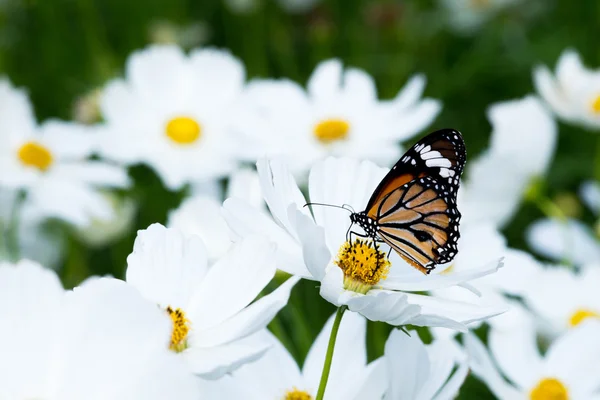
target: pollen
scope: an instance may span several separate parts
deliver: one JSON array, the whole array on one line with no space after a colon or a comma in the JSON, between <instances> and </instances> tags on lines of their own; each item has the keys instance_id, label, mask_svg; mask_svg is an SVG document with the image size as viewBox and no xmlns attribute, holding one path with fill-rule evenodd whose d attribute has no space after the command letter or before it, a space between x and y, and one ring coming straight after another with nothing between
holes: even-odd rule
<instances>
[{"instance_id":1,"label":"pollen","mask_svg":"<svg viewBox=\"0 0 600 400\"><path fill-rule=\"evenodd\" d=\"M568 392L565 386L558 380L554 378L545 378L540 381L535 388L531 391L529 396L530 400L568 400Z\"/></svg>"},{"instance_id":2,"label":"pollen","mask_svg":"<svg viewBox=\"0 0 600 400\"><path fill-rule=\"evenodd\" d=\"M386 278L389 271L390 263L385 253L379 250L376 244L370 241L364 241L359 239L353 242L345 242L341 247L335 262L342 270L344 274L344 288L359 293L365 294L375 285L380 281Z\"/></svg>"},{"instance_id":3,"label":"pollen","mask_svg":"<svg viewBox=\"0 0 600 400\"><path fill-rule=\"evenodd\" d=\"M592 110L595 114L600 114L600 95L598 95L592 102L591 106Z\"/></svg>"},{"instance_id":4,"label":"pollen","mask_svg":"<svg viewBox=\"0 0 600 400\"><path fill-rule=\"evenodd\" d=\"M172 351L177 352L181 352L187 348L187 338L190 328L190 321L186 317L184 312L180 308L174 309L172 307L168 306L166 310L170 317L173 323L173 329L170 343L169 347Z\"/></svg>"},{"instance_id":5,"label":"pollen","mask_svg":"<svg viewBox=\"0 0 600 400\"><path fill-rule=\"evenodd\" d=\"M305 391L303 391L299 390L295 388L291 390L286 392L284 397L283 400L312 400L313 398L310 394Z\"/></svg>"},{"instance_id":6,"label":"pollen","mask_svg":"<svg viewBox=\"0 0 600 400\"><path fill-rule=\"evenodd\" d=\"M583 308L577 310L570 316L569 320L569 324L572 328L578 325L588 318L596 318L600 319L600 314L592 310Z\"/></svg>"},{"instance_id":7,"label":"pollen","mask_svg":"<svg viewBox=\"0 0 600 400\"><path fill-rule=\"evenodd\" d=\"M46 171L51 165L53 161L53 156L49 149L42 145L35 142L27 142L18 149L18 157L22 164L26 166L34 167L41 171Z\"/></svg>"},{"instance_id":8,"label":"pollen","mask_svg":"<svg viewBox=\"0 0 600 400\"><path fill-rule=\"evenodd\" d=\"M350 124L346 120L340 119L327 119L322 121L315 125L314 130L314 135L321 143L326 144L330 144L334 142L346 139L348 135L350 128Z\"/></svg>"},{"instance_id":9,"label":"pollen","mask_svg":"<svg viewBox=\"0 0 600 400\"><path fill-rule=\"evenodd\" d=\"M174 142L181 145L189 145L194 143L201 138L202 129L199 123L190 117L180 116L170 120L166 126L166 135Z\"/></svg>"}]
</instances>

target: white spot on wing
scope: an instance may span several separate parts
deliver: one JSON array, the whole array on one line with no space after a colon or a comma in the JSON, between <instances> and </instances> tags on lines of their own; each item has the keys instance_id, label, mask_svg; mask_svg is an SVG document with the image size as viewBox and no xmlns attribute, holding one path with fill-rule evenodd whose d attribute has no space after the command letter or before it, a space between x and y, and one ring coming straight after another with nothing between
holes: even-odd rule
<instances>
[{"instance_id":1,"label":"white spot on wing","mask_svg":"<svg viewBox=\"0 0 600 400\"><path fill-rule=\"evenodd\" d=\"M425 164L429 167L438 167L447 168L452 166L451 161L445 158L436 158L434 159L428 159Z\"/></svg>"}]
</instances>

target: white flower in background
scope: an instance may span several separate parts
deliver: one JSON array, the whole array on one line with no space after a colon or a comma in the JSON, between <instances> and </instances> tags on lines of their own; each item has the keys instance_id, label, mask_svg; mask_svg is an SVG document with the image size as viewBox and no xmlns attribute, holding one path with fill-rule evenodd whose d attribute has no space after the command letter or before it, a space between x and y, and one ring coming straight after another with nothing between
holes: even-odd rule
<instances>
[{"instance_id":1,"label":"white flower in background","mask_svg":"<svg viewBox=\"0 0 600 400\"><path fill-rule=\"evenodd\" d=\"M557 63L555 75L545 66L536 67L533 74L535 86L540 95L560 118L568 122L580 124L592 129L600 129L600 69L590 70L584 66L577 52L569 49L563 52Z\"/></svg>"},{"instance_id":2,"label":"white flower in background","mask_svg":"<svg viewBox=\"0 0 600 400\"><path fill-rule=\"evenodd\" d=\"M203 187L196 187L196 193L184 200L177 209L171 211L168 216L167 227L175 228L186 234L192 234L200 236L207 248L209 263L213 262L225 253L230 247L232 243L229 234L229 229L221 213L221 198L220 191L210 185L203 185ZM247 200L251 205L265 209L257 173L253 170L247 169L240 169L230 175L225 197L235 197Z\"/></svg>"},{"instance_id":3,"label":"white flower in background","mask_svg":"<svg viewBox=\"0 0 600 400\"><path fill-rule=\"evenodd\" d=\"M522 0L440 0L441 6L446 9L448 19L451 26L457 31L467 33L472 33L503 10L521 1Z\"/></svg>"},{"instance_id":4,"label":"white flower in background","mask_svg":"<svg viewBox=\"0 0 600 400\"><path fill-rule=\"evenodd\" d=\"M532 321L526 318L520 318L519 322L514 325L512 329L502 330L492 329L488 339L488 344L494 360L480 341L474 335L469 335L464 339L470 358L470 365L475 375L482 379L497 398L504 399L542 400L546 399L575 400L585 400L598 399L600 395L598 388L599 383L598 372L600 368L600 344L598 340L600 333L600 324L596 321L587 321L576 328L566 333L551 344L544 356L540 354L536 340L536 334Z\"/></svg>"},{"instance_id":5,"label":"white flower in background","mask_svg":"<svg viewBox=\"0 0 600 400\"><path fill-rule=\"evenodd\" d=\"M389 388L385 396L385 400L450 400L455 398L469 371L466 356L452 340L439 339L428 345L424 345L416 332L411 332L411 336L397 329L393 329L385 345L384 361L387 371L387 380L389 384Z\"/></svg>"},{"instance_id":6,"label":"white flower in background","mask_svg":"<svg viewBox=\"0 0 600 400\"><path fill-rule=\"evenodd\" d=\"M388 101L378 101L374 80L365 71L354 68L343 69L342 63L337 60L327 60L318 65L309 80L306 91L297 83L287 80L256 80L250 83L246 89L244 114L235 120L239 130L244 132L252 138L252 143L245 147L248 159L253 161L262 156L284 159L295 176L302 177L315 162L329 155L370 159L381 164L391 164L401 155L398 142L412 137L430 124L440 111L441 103L433 99L421 99L426 80L421 74L413 77L395 99Z\"/></svg>"},{"instance_id":7,"label":"white flower in background","mask_svg":"<svg viewBox=\"0 0 600 400\"><path fill-rule=\"evenodd\" d=\"M95 399L140 400L173 398L184 399L198 399L200 395L195 377L189 373L180 359L166 349L171 329L169 320L155 305L144 300L137 291L120 281L113 279L92 279L70 293L64 291L55 273L31 261L24 260L15 265L0 262L0 353L0 398L22 400L35 398L53 400ZM20 342L24 346L14 346Z\"/></svg>"},{"instance_id":8,"label":"white flower in background","mask_svg":"<svg viewBox=\"0 0 600 400\"><path fill-rule=\"evenodd\" d=\"M235 104L244 86L245 76L244 66L228 52L212 49L194 50L187 56L179 47L155 45L134 53L129 57L126 67L126 79L117 79L109 83L102 93L101 107L106 123L105 140L102 152L106 157L127 164L146 163L155 170L169 189L177 190L187 183L221 178L233 171L236 166L240 143L232 134L230 123L235 118L234 111Z\"/></svg>"},{"instance_id":9,"label":"white flower in background","mask_svg":"<svg viewBox=\"0 0 600 400\"><path fill-rule=\"evenodd\" d=\"M97 136L94 130L68 122L52 121L37 126L29 100L23 90L15 89L7 80L1 80L0 85L0 100L3 104L0 115L0 186L12 189L20 189L26 192L28 201L44 216L58 218L79 226L89 224L92 218L107 219L113 216L111 207L98 191L99 188L121 188L129 186L129 180L125 171L120 167L101 161L88 159L97 148Z\"/></svg>"},{"instance_id":10,"label":"white flower in background","mask_svg":"<svg viewBox=\"0 0 600 400\"><path fill-rule=\"evenodd\" d=\"M54 224L47 220L44 215L40 215L39 210L26 201L18 210L17 220L13 220L12 212L15 208L15 202L18 198L18 191L0 188L0 235L4 235L0 241L0 259L11 259L17 252L20 258L27 258L53 269L57 268L62 259L66 241L65 232L58 224ZM17 226L17 231L13 232L15 222ZM11 247L16 245L16 249Z\"/></svg>"},{"instance_id":11,"label":"white flower in background","mask_svg":"<svg viewBox=\"0 0 600 400\"><path fill-rule=\"evenodd\" d=\"M600 226L598 221L593 229L576 219L569 219L565 220L546 218L535 222L526 230L526 238L530 247L536 252L552 260L570 264L579 265L600 262L600 242L598 236ZM581 185L579 194L582 201L596 216L600 215L600 187L597 182L589 181Z\"/></svg>"},{"instance_id":12,"label":"white flower in background","mask_svg":"<svg viewBox=\"0 0 600 400\"><path fill-rule=\"evenodd\" d=\"M540 270L534 279L530 281L528 290L522 294L525 303L538 319L540 323L540 327L546 335L555 336L575 327L588 319L600 319L600 297L597 290L600 286L600 268L596 265L588 265L583 267L577 273L569 269L558 267L548 267Z\"/></svg>"},{"instance_id":13,"label":"white flower in background","mask_svg":"<svg viewBox=\"0 0 600 400\"><path fill-rule=\"evenodd\" d=\"M273 345L261 358L240 368L231 375L216 382L215 391L224 398L221 391L232 385L240 392L234 396L230 394L226 398L242 398L250 400L277 399L293 399L306 400L316 398L334 317L332 316L317 337L308 354L301 369L294 358L279 341L275 336L267 332L263 333ZM356 313L345 312L340 325L327 386L324 398L328 400L357 400L380 399L387 387L387 383L381 370L382 364L380 359L367 364L366 339L366 320Z\"/></svg>"},{"instance_id":14,"label":"white flower in background","mask_svg":"<svg viewBox=\"0 0 600 400\"><path fill-rule=\"evenodd\" d=\"M470 164L462 192L459 197L459 206L463 213L463 223L490 221L500 226L504 225L515 213L526 190L533 179L543 176L548 168L555 151L557 136L557 126L552 117L538 99L532 96L528 96L522 99L493 104L488 110L488 118L493 126L490 147L486 152Z\"/></svg>"},{"instance_id":15,"label":"white flower in background","mask_svg":"<svg viewBox=\"0 0 600 400\"><path fill-rule=\"evenodd\" d=\"M592 229L578 220L570 219L563 221L555 219L546 218L538 221L529 226L526 232L526 237L528 244L535 252L548 258L557 261L577 265L582 265L587 263L600 262L600 244Z\"/></svg>"},{"instance_id":16,"label":"white flower in background","mask_svg":"<svg viewBox=\"0 0 600 400\"><path fill-rule=\"evenodd\" d=\"M451 276L455 273L465 273L474 268L478 268L481 263L503 257L503 266L497 273L473 280L470 284L476 287L479 294L467 291L460 287L451 287L432 291L437 297L478 304L485 306L511 308L509 300L503 295L521 296L529 289L532 280L537 277L541 266L533 257L525 252L507 247L505 239L495 226L489 224L461 225L461 236L458 246L458 253L449 267L442 272L444 275ZM456 332L452 330L443 328L433 328L434 336L439 337L455 336ZM481 320L468 325L471 329L481 325ZM492 318L488 323L497 324L502 318Z\"/></svg>"},{"instance_id":17,"label":"white flower in background","mask_svg":"<svg viewBox=\"0 0 600 400\"><path fill-rule=\"evenodd\" d=\"M583 183L580 187L579 191L579 195L584 204L597 216L600 215L600 184L595 181L588 181Z\"/></svg>"},{"instance_id":18,"label":"white flower in background","mask_svg":"<svg viewBox=\"0 0 600 400\"><path fill-rule=\"evenodd\" d=\"M114 193L105 191L101 193L113 209L113 217L107 220L97 219L93 219L89 225L76 229L76 237L84 242L91 247L100 247L117 241L130 232L136 215L137 207L133 199L121 197Z\"/></svg>"},{"instance_id":19,"label":"white flower in background","mask_svg":"<svg viewBox=\"0 0 600 400\"><path fill-rule=\"evenodd\" d=\"M127 259L126 281L140 291L144 297L160 306L172 318L173 326L170 348L186 361L191 371L205 378L213 379L218 378L245 363L257 359L270 347L261 337L259 333L287 303L290 292L297 279L291 278L271 293L253 302L273 277L276 271L273 246L258 238L249 238L238 243L228 253L209 268L207 261L207 251L201 239L194 235L187 236L176 230L153 224L147 229L138 232L133 251Z\"/></svg>"},{"instance_id":20,"label":"white flower in background","mask_svg":"<svg viewBox=\"0 0 600 400\"><path fill-rule=\"evenodd\" d=\"M224 215L235 236L242 237L256 234L263 235L278 244L277 267L287 272L320 282L320 294L336 306L346 305L352 311L359 312L370 320L387 322L393 325L441 326L465 331L465 324L490 317L503 311L503 309L476 306L472 304L452 301L415 293L458 285L494 272L502 265L499 261L448 276L442 274L424 275L411 267L393 252L390 262L382 252L361 241L346 242L346 232L351 223L347 211L329 207L313 207L314 220L308 208L303 207L306 202L293 177L281 162L260 161L257 165L266 202L275 220L238 199L228 199L224 204ZM367 161L361 162L346 158L341 159L329 158L319 163L310 171L309 188L311 201L335 205L347 204L357 210L364 208L370 195L387 171ZM350 252L354 249L362 254L358 262L352 261Z\"/></svg>"},{"instance_id":21,"label":"white flower in background","mask_svg":"<svg viewBox=\"0 0 600 400\"><path fill-rule=\"evenodd\" d=\"M231 245L228 227L225 221L221 215L221 202L210 196L202 195L195 195L184 200L177 209L170 212L168 216L167 226L178 230L187 235L198 235L206 245L207 256L210 264L227 252Z\"/></svg>"}]
</instances>

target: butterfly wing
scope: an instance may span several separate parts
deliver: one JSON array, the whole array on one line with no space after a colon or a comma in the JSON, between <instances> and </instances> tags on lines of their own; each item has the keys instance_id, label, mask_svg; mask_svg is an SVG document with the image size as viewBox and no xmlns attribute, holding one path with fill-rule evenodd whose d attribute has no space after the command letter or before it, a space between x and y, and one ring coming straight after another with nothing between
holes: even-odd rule
<instances>
[{"instance_id":1,"label":"butterfly wing","mask_svg":"<svg viewBox=\"0 0 600 400\"><path fill-rule=\"evenodd\" d=\"M404 259L420 271L427 274L433 270L437 264L445 263L453 259L457 251L457 245L459 234L458 228L461 216L456 206L456 200L446 183L430 176L426 176L407 183L389 193L378 205L378 235Z\"/></svg>"},{"instance_id":2,"label":"butterfly wing","mask_svg":"<svg viewBox=\"0 0 600 400\"><path fill-rule=\"evenodd\" d=\"M392 191L407 183L420 177L430 176L444 180L448 183L449 189L455 192L458 188L460 175L462 174L466 160L466 150L462 135L458 131L451 129L442 129L427 135L406 152L383 179L373 193L366 208L367 216L377 220L376 210L382 199Z\"/></svg>"},{"instance_id":3,"label":"butterfly wing","mask_svg":"<svg viewBox=\"0 0 600 400\"><path fill-rule=\"evenodd\" d=\"M461 175L466 161L466 149L461 135L457 130L445 129L431 133L409 149L384 178L373 193L365 211L368 216L377 222L379 236L408 262L423 273L429 273L439 264L451 261L456 254L459 235L458 228L461 216L456 205L456 197Z\"/></svg>"}]
</instances>

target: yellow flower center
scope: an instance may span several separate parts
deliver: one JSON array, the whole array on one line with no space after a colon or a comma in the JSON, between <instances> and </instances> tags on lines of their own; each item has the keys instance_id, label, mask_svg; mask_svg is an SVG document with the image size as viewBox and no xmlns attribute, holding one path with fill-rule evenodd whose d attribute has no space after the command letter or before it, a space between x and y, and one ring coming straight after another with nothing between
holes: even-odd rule
<instances>
[{"instance_id":1,"label":"yellow flower center","mask_svg":"<svg viewBox=\"0 0 600 400\"><path fill-rule=\"evenodd\" d=\"M349 123L345 120L341 119L327 119L322 121L315 125L314 130L314 135L321 143L326 144L330 144L336 141L343 140L347 138L350 127Z\"/></svg>"},{"instance_id":2,"label":"yellow flower center","mask_svg":"<svg viewBox=\"0 0 600 400\"><path fill-rule=\"evenodd\" d=\"M173 329L169 348L176 352L181 352L187 348L187 336L190 329L190 321L186 317L184 312L180 308L174 309L169 306L166 309L173 323Z\"/></svg>"},{"instance_id":3,"label":"yellow flower center","mask_svg":"<svg viewBox=\"0 0 600 400\"><path fill-rule=\"evenodd\" d=\"M558 380L554 378L546 378L541 380L538 384L530 393L530 400L569 400L568 392L565 386Z\"/></svg>"},{"instance_id":4,"label":"yellow flower center","mask_svg":"<svg viewBox=\"0 0 600 400\"><path fill-rule=\"evenodd\" d=\"M569 324L572 328L578 325L585 320L589 318L600 318L600 314L596 312L589 309L582 308L577 310L573 313L569 319Z\"/></svg>"},{"instance_id":5,"label":"yellow flower center","mask_svg":"<svg viewBox=\"0 0 600 400\"><path fill-rule=\"evenodd\" d=\"M34 142L27 142L19 148L18 152L18 156L22 164L29 166L34 167L42 171L47 170L51 165L53 161L53 157L51 152L44 146L38 143Z\"/></svg>"},{"instance_id":6,"label":"yellow flower center","mask_svg":"<svg viewBox=\"0 0 600 400\"><path fill-rule=\"evenodd\" d=\"M166 129L166 135L174 142L181 145L187 145L192 144L200 138L202 129L199 123L191 118L182 116L171 119L167 124Z\"/></svg>"},{"instance_id":7,"label":"yellow flower center","mask_svg":"<svg viewBox=\"0 0 600 400\"><path fill-rule=\"evenodd\" d=\"M308 393L294 388L293 390L287 391L283 400L311 400L314 398Z\"/></svg>"},{"instance_id":8,"label":"yellow flower center","mask_svg":"<svg viewBox=\"0 0 600 400\"><path fill-rule=\"evenodd\" d=\"M600 114L600 95L598 95L591 104L592 110L595 114Z\"/></svg>"},{"instance_id":9,"label":"yellow flower center","mask_svg":"<svg viewBox=\"0 0 600 400\"><path fill-rule=\"evenodd\" d=\"M390 263L385 253L379 250L376 244L358 239L352 243L347 241L341 246L335 263L341 268L344 273L344 288L359 293L365 294L375 285L381 280L386 278L389 271Z\"/></svg>"}]
</instances>

